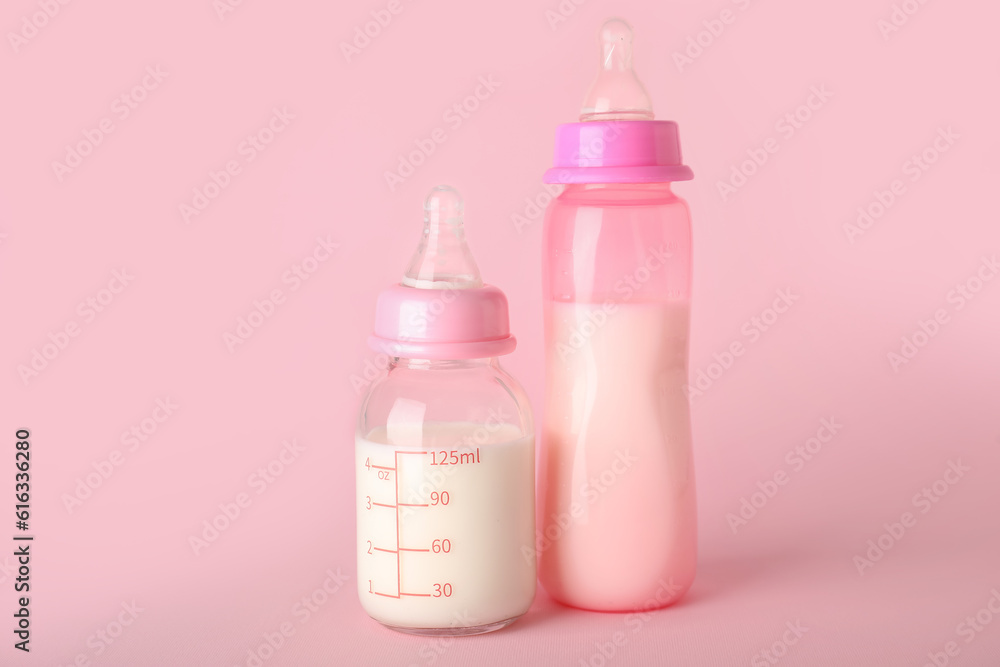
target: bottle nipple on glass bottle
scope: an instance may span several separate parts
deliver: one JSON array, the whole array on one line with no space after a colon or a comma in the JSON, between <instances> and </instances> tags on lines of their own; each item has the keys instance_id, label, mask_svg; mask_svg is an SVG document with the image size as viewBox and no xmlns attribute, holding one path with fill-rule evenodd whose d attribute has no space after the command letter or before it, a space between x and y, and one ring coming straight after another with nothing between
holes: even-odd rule
<instances>
[{"instance_id":1,"label":"bottle nipple on glass bottle","mask_svg":"<svg viewBox=\"0 0 1000 667\"><path fill-rule=\"evenodd\" d=\"M613 18L607 20L602 26L599 36L602 52L601 66L587 94L581 109L580 121L639 120L652 120L654 116L650 97L632 68L632 47L633 33L629 24L622 19Z\"/></svg>"},{"instance_id":2,"label":"bottle nipple on glass bottle","mask_svg":"<svg viewBox=\"0 0 1000 667\"><path fill-rule=\"evenodd\" d=\"M464 226L464 205L461 195L452 187L441 185L432 189L424 204L424 226L420 243L401 281L404 286L426 289L469 289L482 287L483 283L478 267L466 242Z\"/></svg>"}]
</instances>

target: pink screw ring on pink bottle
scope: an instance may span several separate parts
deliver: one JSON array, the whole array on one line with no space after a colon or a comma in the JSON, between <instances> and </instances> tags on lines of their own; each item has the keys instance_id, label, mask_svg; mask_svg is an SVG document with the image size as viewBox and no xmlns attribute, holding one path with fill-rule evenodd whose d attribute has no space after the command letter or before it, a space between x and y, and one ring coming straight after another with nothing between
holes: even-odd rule
<instances>
[{"instance_id":1,"label":"pink screw ring on pink bottle","mask_svg":"<svg viewBox=\"0 0 1000 667\"><path fill-rule=\"evenodd\" d=\"M462 198L452 187L439 186L434 188L425 203L425 218L422 240L401 283L383 291L377 300L375 331L368 341L372 348L393 356L428 360L486 358L504 355L514 351L516 340L509 332L509 312L507 299L498 287L483 284L477 266L465 241Z\"/></svg>"},{"instance_id":2,"label":"pink screw ring on pink bottle","mask_svg":"<svg viewBox=\"0 0 1000 667\"><path fill-rule=\"evenodd\" d=\"M691 169L682 163L677 123L670 121L643 120L612 120L608 121L592 121L562 124L557 128L554 167L546 171L544 178L545 183L642 183L691 180L693 176Z\"/></svg>"}]
</instances>

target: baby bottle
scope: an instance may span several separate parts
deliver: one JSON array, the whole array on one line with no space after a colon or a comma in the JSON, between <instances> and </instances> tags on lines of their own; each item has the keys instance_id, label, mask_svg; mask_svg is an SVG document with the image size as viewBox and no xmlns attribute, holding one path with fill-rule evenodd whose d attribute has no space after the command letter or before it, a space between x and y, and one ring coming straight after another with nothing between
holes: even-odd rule
<instances>
[{"instance_id":1,"label":"baby bottle","mask_svg":"<svg viewBox=\"0 0 1000 667\"><path fill-rule=\"evenodd\" d=\"M687 203L672 191L671 182L692 179L692 171L682 164L676 122L654 119L650 98L632 70L631 29L623 20L611 19L600 30L601 64L576 123L562 124L557 131L554 167L545 173L545 182L567 185L546 211L543 235L543 292L546 363L546 390L540 464L540 524L536 542L541 583L557 601L579 608L603 611L653 609L673 603L689 589L696 570L696 510L688 400L683 389L687 383L691 255L691 227Z\"/></svg>"},{"instance_id":2,"label":"baby bottle","mask_svg":"<svg viewBox=\"0 0 1000 667\"><path fill-rule=\"evenodd\" d=\"M438 186L425 199L423 237L400 283L383 291L377 301L375 331L370 346L392 358L385 373L373 383L362 404L356 433L357 551L359 596L364 609L372 618L393 629L420 635L471 635L501 629L525 613L533 600L536 582L535 560L524 556L534 542L534 430L528 399L518 382L501 368L497 359L515 349L515 338L509 333L508 302L499 288L484 284L465 240L462 199L453 188Z\"/></svg>"}]
</instances>

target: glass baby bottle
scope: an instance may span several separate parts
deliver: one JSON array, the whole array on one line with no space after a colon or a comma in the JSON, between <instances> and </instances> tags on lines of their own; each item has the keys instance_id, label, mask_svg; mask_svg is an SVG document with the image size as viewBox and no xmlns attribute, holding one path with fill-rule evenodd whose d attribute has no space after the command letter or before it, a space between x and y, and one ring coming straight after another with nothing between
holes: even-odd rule
<instances>
[{"instance_id":1,"label":"glass baby bottle","mask_svg":"<svg viewBox=\"0 0 1000 667\"><path fill-rule=\"evenodd\" d=\"M582 107L580 122L561 125L557 130L555 164L545 175L545 182L566 184L565 190L547 207L543 235L543 292L546 363L546 388L540 462L539 566L541 583L554 598L567 605L599 611L627 611L662 607L677 601L693 583L696 557L696 506L687 384L689 317L691 286L691 225L687 203L672 191L671 182L692 179L691 170L682 164L676 123L653 119L651 100L632 69L632 31L626 22L612 18L600 30L601 66Z\"/></svg>"},{"instance_id":2,"label":"glass baby bottle","mask_svg":"<svg viewBox=\"0 0 1000 667\"><path fill-rule=\"evenodd\" d=\"M536 560L525 556L534 541L534 430L528 399L517 381L500 368L498 358L513 351L516 341L509 331L508 303L500 289L483 283L465 240L462 200L455 190L442 186L433 189L425 203L424 234L401 283L384 290L378 298L372 347L392 358L384 375L373 383L361 407L356 436L357 548L359 597L369 616L392 629L420 635L470 635L501 629L525 613L535 596Z\"/></svg>"}]
</instances>

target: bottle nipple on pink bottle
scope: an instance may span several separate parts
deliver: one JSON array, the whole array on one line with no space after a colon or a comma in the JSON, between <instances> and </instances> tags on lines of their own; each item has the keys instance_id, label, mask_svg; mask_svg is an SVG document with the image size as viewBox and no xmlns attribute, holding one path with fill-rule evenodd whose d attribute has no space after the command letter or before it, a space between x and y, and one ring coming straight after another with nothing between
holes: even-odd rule
<instances>
[{"instance_id":1,"label":"bottle nipple on pink bottle","mask_svg":"<svg viewBox=\"0 0 1000 667\"><path fill-rule=\"evenodd\" d=\"M541 584L557 600L573 607L603 611L634 611L662 607L677 601L693 583L696 563L696 506L689 406L687 394L689 315L691 288L691 224L687 203L671 191L671 182L692 179L691 170L682 163L676 122L653 119L651 100L632 69L632 30L623 20L611 18L600 29L601 61L599 72L586 97L578 122L558 126L554 166L545 173L545 182L567 184L546 211L543 235L543 290L546 372L539 483L539 572Z\"/></svg>"}]
</instances>

